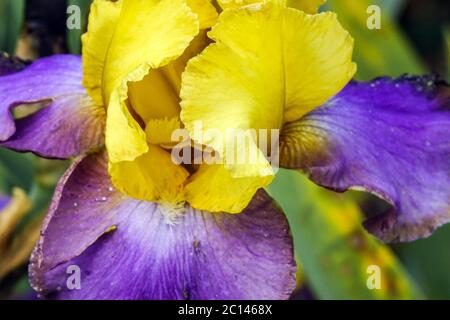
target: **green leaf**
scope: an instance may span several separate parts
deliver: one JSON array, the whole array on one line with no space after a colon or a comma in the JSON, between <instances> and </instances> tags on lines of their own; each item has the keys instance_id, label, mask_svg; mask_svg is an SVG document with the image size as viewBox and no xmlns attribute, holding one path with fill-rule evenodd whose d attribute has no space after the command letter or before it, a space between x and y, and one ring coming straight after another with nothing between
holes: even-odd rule
<instances>
[{"instance_id":1,"label":"green leaf","mask_svg":"<svg viewBox=\"0 0 450 320\"><path fill-rule=\"evenodd\" d=\"M69 52L73 54L81 54L81 36L85 31L87 24L88 14L89 10L92 0L67 0L68 8L73 5L77 6L80 10L79 11L81 15L80 18L80 29L67 29L67 40Z\"/></svg>"},{"instance_id":2,"label":"green leaf","mask_svg":"<svg viewBox=\"0 0 450 320\"><path fill-rule=\"evenodd\" d=\"M446 225L436 231L430 238L422 239L412 243L406 243L397 245L396 250L403 262L408 268L413 276L423 289L428 298L435 299L448 299L450 296L450 279L449 275L450 265L450 253L448 247L450 240L450 225Z\"/></svg>"},{"instance_id":3,"label":"green leaf","mask_svg":"<svg viewBox=\"0 0 450 320\"><path fill-rule=\"evenodd\" d=\"M5 51L11 54L14 54L22 26L24 17L25 0L0 0L0 51Z\"/></svg>"},{"instance_id":4,"label":"green leaf","mask_svg":"<svg viewBox=\"0 0 450 320\"><path fill-rule=\"evenodd\" d=\"M415 299L422 298L422 294L412 281L410 277L388 247L377 240L366 232L361 226L362 216L358 206L346 195L338 194L328 191L313 184L305 177L294 171L280 170L273 184L269 187L269 191L285 210L293 233L295 250L308 283L318 298L325 299ZM370 290L366 284L369 278L368 267L373 265L379 266L381 273L381 289Z\"/></svg>"},{"instance_id":5,"label":"green leaf","mask_svg":"<svg viewBox=\"0 0 450 320\"><path fill-rule=\"evenodd\" d=\"M19 187L27 191L31 189L34 170L33 155L29 154L25 154L17 153L0 147L0 190L5 193L9 193L13 187Z\"/></svg>"},{"instance_id":6,"label":"green leaf","mask_svg":"<svg viewBox=\"0 0 450 320\"><path fill-rule=\"evenodd\" d=\"M425 69L413 48L405 36L397 26L391 17L388 10L394 10L390 7L385 7L386 1L376 0L350 0L346 1L338 0L329 0L326 7L328 10L336 12L339 20L342 24L350 33L355 40L354 60L358 65L358 70L356 78L360 80L369 80L378 76L398 76L404 73L421 74L425 72ZM367 20L369 16L366 9L371 5L378 5L381 10L381 28L372 30L367 27Z\"/></svg>"}]
</instances>

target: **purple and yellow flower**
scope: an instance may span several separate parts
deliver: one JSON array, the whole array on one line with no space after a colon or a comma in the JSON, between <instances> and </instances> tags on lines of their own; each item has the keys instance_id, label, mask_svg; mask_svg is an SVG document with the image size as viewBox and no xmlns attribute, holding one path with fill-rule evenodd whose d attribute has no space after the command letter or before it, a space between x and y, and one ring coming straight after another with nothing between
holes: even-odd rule
<instances>
[{"instance_id":1,"label":"purple and yellow flower","mask_svg":"<svg viewBox=\"0 0 450 320\"><path fill-rule=\"evenodd\" d=\"M379 195L393 206L392 210L366 222L367 228L385 241L405 241L429 235L432 229L449 220L450 135L450 89L432 78L379 79L369 83L350 82L357 68L352 61L353 40L341 26L333 13L312 14L323 1L241 0L216 1L223 7L220 11L207 0L97 0L92 4L87 33L83 37L83 56L59 55L38 60L20 72L8 69L0 79L0 145L17 151L29 151L47 158L77 158L59 183L30 264L30 277L33 287L41 294L63 299L287 299L295 287L295 265L288 223L280 209L264 190L274 177L276 171L264 156L256 163L240 164L226 163L176 164L171 155L174 148L172 132L185 127L191 134L195 148L217 152L223 159L230 151L217 136L195 134L195 124L200 121L205 128L224 133L227 129L280 129L279 151L281 167L303 170L318 184L340 192L352 188L359 188ZM29 116L15 120L11 112L15 106L45 102L45 107ZM77 265L82 272L81 290L70 290L66 285L67 267ZM253 143L246 144L246 152L260 153L257 136Z\"/></svg>"}]
</instances>

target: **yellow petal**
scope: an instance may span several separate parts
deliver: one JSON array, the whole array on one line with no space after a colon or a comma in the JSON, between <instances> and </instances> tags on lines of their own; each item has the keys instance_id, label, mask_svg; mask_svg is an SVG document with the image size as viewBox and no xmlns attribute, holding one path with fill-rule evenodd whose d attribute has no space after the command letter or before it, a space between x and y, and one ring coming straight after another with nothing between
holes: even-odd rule
<instances>
[{"instance_id":1,"label":"yellow petal","mask_svg":"<svg viewBox=\"0 0 450 320\"><path fill-rule=\"evenodd\" d=\"M180 99L179 95L181 87L181 75L190 59L200 53L210 42L206 30L202 30L192 41L180 57L159 69L153 70L140 81L136 82L130 82L128 86L128 98L133 109L145 124L154 119L161 119L178 117L180 112Z\"/></svg>"},{"instance_id":2,"label":"yellow petal","mask_svg":"<svg viewBox=\"0 0 450 320\"><path fill-rule=\"evenodd\" d=\"M128 86L128 98L133 110L138 114L144 123L146 123L153 119L160 119L178 117L180 110L180 104L179 92L174 86L174 82L168 79L168 78L161 68L156 70L151 70L148 75L145 76L143 80L135 82L130 82Z\"/></svg>"},{"instance_id":3,"label":"yellow petal","mask_svg":"<svg viewBox=\"0 0 450 320\"><path fill-rule=\"evenodd\" d=\"M87 90L88 94L93 98L97 105L104 105L102 94L102 81L105 63L110 45L120 14L122 4L122 0L116 2L112 2L108 0L94 0L93 4L91 5L87 32L82 37L83 80L83 84Z\"/></svg>"},{"instance_id":4,"label":"yellow petal","mask_svg":"<svg viewBox=\"0 0 450 320\"><path fill-rule=\"evenodd\" d=\"M301 10L307 13L312 14L317 13L318 9L322 5L327 1L325 0L287 0L287 6Z\"/></svg>"},{"instance_id":5,"label":"yellow petal","mask_svg":"<svg viewBox=\"0 0 450 320\"><path fill-rule=\"evenodd\" d=\"M324 4L327 0L286 0L286 6L298 9L310 14L317 13L319 7ZM266 3L270 1L277 1L275 0L218 0L219 5L224 9L235 9L254 4L262 4Z\"/></svg>"},{"instance_id":6,"label":"yellow petal","mask_svg":"<svg viewBox=\"0 0 450 320\"><path fill-rule=\"evenodd\" d=\"M177 203L180 199L184 183L189 174L182 166L177 165L172 161L171 154L158 146L150 145L148 152L140 156L133 161L126 161L115 163L109 163L109 171L113 184L117 189L135 199L150 201L165 201Z\"/></svg>"},{"instance_id":7,"label":"yellow petal","mask_svg":"<svg viewBox=\"0 0 450 320\"><path fill-rule=\"evenodd\" d=\"M132 107L145 124L153 119L162 119L175 117L179 115L180 109L179 105L180 101L179 95L181 87L181 75L190 59L200 53L210 42L205 29L211 27L217 20L218 14L215 8L209 0L187 0L188 5L198 17L201 30L199 34L192 40L181 56L168 64L156 70L152 70L145 76L143 80L136 82L130 82L128 86L128 97Z\"/></svg>"},{"instance_id":8,"label":"yellow petal","mask_svg":"<svg viewBox=\"0 0 450 320\"><path fill-rule=\"evenodd\" d=\"M105 142L109 157L111 162L130 161L147 152L148 150L145 133L139 124L128 109L128 105L123 101L119 92L115 91L111 97L111 102L108 108L106 123Z\"/></svg>"},{"instance_id":9,"label":"yellow petal","mask_svg":"<svg viewBox=\"0 0 450 320\"><path fill-rule=\"evenodd\" d=\"M110 45L105 63L103 87L104 95L107 99L115 89L122 88L126 90L126 82L140 80L147 74L150 69L156 69L165 65L180 56L188 46L191 41L199 32L199 25L197 16L187 5L185 0L123 0L122 11L113 37Z\"/></svg>"},{"instance_id":10,"label":"yellow petal","mask_svg":"<svg viewBox=\"0 0 450 320\"><path fill-rule=\"evenodd\" d=\"M240 213L248 204L258 189L271 183L273 177L269 176L256 178L235 178L231 177L230 171L226 169L223 165L218 164L212 165L203 164L195 174L191 176L185 190L185 199L192 207L201 210L206 210L212 212L217 212Z\"/></svg>"},{"instance_id":11,"label":"yellow petal","mask_svg":"<svg viewBox=\"0 0 450 320\"><path fill-rule=\"evenodd\" d=\"M218 3L222 9L235 9L254 4L260 3L264 3L271 0L217 0Z\"/></svg>"},{"instance_id":12,"label":"yellow petal","mask_svg":"<svg viewBox=\"0 0 450 320\"><path fill-rule=\"evenodd\" d=\"M176 142L172 140L172 135L174 131L181 128L181 123L178 117L175 117L170 119L167 118L163 119L155 119L148 122L146 128L147 138L150 144L160 145L164 147L171 147Z\"/></svg>"},{"instance_id":13,"label":"yellow petal","mask_svg":"<svg viewBox=\"0 0 450 320\"><path fill-rule=\"evenodd\" d=\"M218 18L218 14L214 6L211 2L211 0L187 0L187 3L192 10L198 15L200 25L200 29L204 29L209 28L215 24Z\"/></svg>"},{"instance_id":14,"label":"yellow petal","mask_svg":"<svg viewBox=\"0 0 450 320\"><path fill-rule=\"evenodd\" d=\"M217 42L211 45L198 56L190 61L183 76L181 96L182 100L181 119L193 137L198 140L194 131L196 123L201 122L205 130L218 130L224 134L228 128L251 129L280 129L283 123L293 121L322 104L343 88L355 73L355 66L351 60L353 45L353 40L338 22L334 13L325 13L312 16L284 6L283 2L274 1L261 6L252 6L238 10L227 10L222 13L217 24L208 35ZM215 137L209 138L204 137L203 143L216 149L224 143Z\"/></svg>"},{"instance_id":15,"label":"yellow petal","mask_svg":"<svg viewBox=\"0 0 450 320\"><path fill-rule=\"evenodd\" d=\"M102 81L102 89L104 101L108 106L106 129L106 143L110 162L130 161L143 154L148 150L145 133L128 108L126 101L128 97L128 83L142 80L150 71L164 66L180 56L188 46L191 41L199 32L199 24L197 16L187 5L185 0L123 0L122 9L104 61L104 67Z\"/></svg>"},{"instance_id":16,"label":"yellow petal","mask_svg":"<svg viewBox=\"0 0 450 320\"><path fill-rule=\"evenodd\" d=\"M330 12L313 15L307 15L297 10L286 10L286 24L291 26L286 31L287 38L292 40L284 42L290 46L285 49L285 56L284 61L285 65L286 97L284 118L286 122L295 121L315 108L320 106L337 93L350 81L356 71L356 64L352 62L352 56L354 44L353 38L349 34L339 23L335 14Z\"/></svg>"}]
</instances>

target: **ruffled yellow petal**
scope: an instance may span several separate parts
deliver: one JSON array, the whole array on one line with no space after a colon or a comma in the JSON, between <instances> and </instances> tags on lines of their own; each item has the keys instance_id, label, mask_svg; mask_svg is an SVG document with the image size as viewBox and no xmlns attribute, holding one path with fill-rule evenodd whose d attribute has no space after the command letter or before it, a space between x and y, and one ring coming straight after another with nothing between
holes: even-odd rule
<instances>
[{"instance_id":1,"label":"ruffled yellow petal","mask_svg":"<svg viewBox=\"0 0 450 320\"><path fill-rule=\"evenodd\" d=\"M155 119L148 122L146 128L145 132L146 132L149 143L169 148L173 146L177 141L172 141L172 135L174 131L181 128L181 123L178 117L175 117L170 119L167 118L163 119Z\"/></svg>"},{"instance_id":2,"label":"ruffled yellow petal","mask_svg":"<svg viewBox=\"0 0 450 320\"><path fill-rule=\"evenodd\" d=\"M240 213L248 204L258 189L271 183L273 177L269 176L257 178L235 178L231 177L230 171L226 169L223 165L218 164L212 165L203 164L195 174L191 176L188 183L185 188L185 200L193 207L200 210L206 210L212 212L217 212Z\"/></svg>"},{"instance_id":3,"label":"ruffled yellow petal","mask_svg":"<svg viewBox=\"0 0 450 320\"><path fill-rule=\"evenodd\" d=\"M162 201L175 203L182 200L181 196L184 183L189 174L182 166L177 165L172 161L171 154L158 146L150 145L148 152L140 156L133 161L127 161L116 163L109 163L109 171L113 184L117 189L135 199L150 201Z\"/></svg>"},{"instance_id":4,"label":"ruffled yellow petal","mask_svg":"<svg viewBox=\"0 0 450 320\"><path fill-rule=\"evenodd\" d=\"M105 141L106 146L111 162L131 161L148 151L145 133L138 122L136 121L125 102L123 101L119 92L115 91L111 97L111 102L108 108L106 124ZM122 90L122 94L125 94Z\"/></svg>"},{"instance_id":5,"label":"ruffled yellow petal","mask_svg":"<svg viewBox=\"0 0 450 320\"><path fill-rule=\"evenodd\" d=\"M286 30L286 35L289 40L285 42L288 47L284 49L285 53L284 60L285 66L286 96L284 117L286 122L295 121L305 114L324 103L343 88L352 78L356 71L356 64L352 62L352 57L354 42L351 36L339 23L335 14L330 12L313 15L307 15L299 11L287 9L286 14L286 25L291 25Z\"/></svg>"},{"instance_id":6,"label":"ruffled yellow petal","mask_svg":"<svg viewBox=\"0 0 450 320\"><path fill-rule=\"evenodd\" d=\"M327 1L325 0L287 0L287 6L301 10L307 13L312 14L317 13L318 9L322 5Z\"/></svg>"},{"instance_id":7,"label":"ruffled yellow petal","mask_svg":"<svg viewBox=\"0 0 450 320\"><path fill-rule=\"evenodd\" d=\"M156 69L167 64L180 56L188 46L191 41L199 32L199 25L197 16L187 5L185 0L123 0L122 11L113 37L110 45L105 63L103 82L104 96L108 99L113 91L122 88L126 90L126 82L142 80L150 69Z\"/></svg>"},{"instance_id":8,"label":"ruffled yellow petal","mask_svg":"<svg viewBox=\"0 0 450 320\"><path fill-rule=\"evenodd\" d=\"M142 120L144 124L153 119L160 119L178 117L180 110L180 104L179 92L175 86L175 83L168 78L161 68L156 70L151 70L148 75L145 76L143 80L129 83L128 99L132 108Z\"/></svg>"},{"instance_id":9,"label":"ruffled yellow petal","mask_svg":"<svg viewBox=\"0 0 450 320\"><path fill-rule=\"evenodd\" d=\"M264 3L271 0L217 0L218 3L222 9L235 9L254 4L260 3Z\"/></svg>"},{"instance_id":10,"label":"ruffled yellow petal","mask_svg":"<svg viewBox=\"0 0 450 320\"><path fill-rule=\"evenodd\" d=\"M102 80L102 89L104 101L108 106L108 111L106 127L106 144L111 162L130 161L143 154L148 150L145 133L138 122L133 117L126 102L128 95L128 83L141 81L150 71L164 66L180 56L188 46L191 41L199 32L199 25L197 15L190 9L185 0L123 0L121 13L107 52Z\"/></svg>"},{"instance_id":11,"label":"ruffled yellow petal","mask_svg":"<svg viewBox=\"0 0 450 320\"><path fill-rule=\"evenodd\" d=\"M317 13L319 7L324 4L327 0L286 0L286 6L298 9L310 14ZM262 4L266 3L270 1L281 1L279 0L218 0L219 5L224 9L235 9L254 4Z\"/></svg>"},{"instance_id":12,"label":"ruffled yellow petal","mask_svg":"<svg viewBox=\"0 0 450 320\"><path fill-rule=\"evenodd\" d=\"M161 119L178 117L180 110L180 99L179 95L181 87L181 75L190 59L200 53L210 42L206 30L202 30L192 41L180 57L159 69L153 70L140 81L136 82L130 82L128 86L128 98L133 109L145 124L154 119Z\"/></svg>"},{"instance_id":13,"label":"ruffled yellow petal","mask_svg":"<svg viewBox=\"0 0 450 320\"><path fill-rule=\"evenodd\" d=\"M353 40L339 24L335 15L331 13L325 13L312 16L294 9L286 8L282 1L273 1L261 6L251 6L238 10L227 10L222 13L217 24L208 35L217 42L211 45L198 56L190 61L183 76L181 120L196 140L194 129L199 120L205 130L219 130L225 135L226 130L230 128L251 129L280 129L285 122L293 121L322 104L343 88L355 73L355 65L351 60L353 45ZM203 143L214 148L219 148L224 144L218 138L204 138ZM251 169L249 175L254 173Z\"/></svg>"},{"instance_id":14,"label":"ruffled yellow petal","mask_svg":"<svg viewBox=\"0 0 450 320\"><path fill-rule=\"evenodd\" d=\"M206 30L202 30L191 42L180 57L166 65L156 70L151 70L149 74L145 76L143 80L136 82L130 82L128 85L128 96L131 105L141 119L146 123L153 119L158 119L171 118L179 115L180 109L179 105L180 101L179 95L181 87L181 75L184 70L189 59L200 53L209 43L209 39L206 34ZM217 20L218 14L215 8L209 0L186 0L189 6L198 16L201 29L206 29L213 25Z\"/></svg>"},{"instance_id":15,"label":"ruffled yellow petal","mask_svg":"<svg viewBox=\"0 0 450 320\"><path fill-rule=\"evenodd\" d=\"M214 6L211 2L211 0L187 0L187 3L192 10L198 15L200 25L200 29L204 29L209 28L215 24L217 20L218 16L217 11Z\"/></svg>"},{"instance_id":16,"label":"ruffled yellow petal","mask_svg":"<svg viewBox=\"0 0 450 320\"><path fill-rule=\"evenodd\" d=\"M113 37L117 22L118 22L122 4L122 0L116 2L112 2L108 0L95 0L91 6L88 27L88 31L82 37L83 79L83 84L87 90L88 94L93 98L97 105L104 105L102 94L102 86L104 67L111 41Z\"/></svg>"}]
</instances>

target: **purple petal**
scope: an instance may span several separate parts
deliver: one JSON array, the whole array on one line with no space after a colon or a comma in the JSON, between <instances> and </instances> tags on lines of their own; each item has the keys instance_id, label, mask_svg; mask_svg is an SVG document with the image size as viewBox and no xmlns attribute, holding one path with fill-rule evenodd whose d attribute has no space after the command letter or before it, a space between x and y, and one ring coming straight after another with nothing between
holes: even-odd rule
<instances>
[{"instance_id":1,"label":"purple petal","mask_svg":"<svg viewBox=\"0 0 450 320\"><path fill-rule=\"evenodd\" d=\"M302 169L319 185L339 191L344 191L350 188L362 189L382 197L392 205L392 209L365 222L365 227L372 233L386 242L410 241L428 236L439 226L450 221L450 87L432 77L415 78L406 76L396 80L381 78L369 83L351 83L339 94L322 107L314 111L296 123L288 124L282 133L281 166Z\"/></svg>"},{"instance_id":2,"label":"purple petal","mask_svg":"<svg viewBox=\"0 0 450 320\"><path fill-rule=\"evenodd\" d=\"M104 156L93 155L86 158L72 168L60 184L54 204L45 225L41 239L33 255L30 267L31 282L38 291L59 299L284 299L289 297L295 287L295 263L293 257L292 240L287 222L281 210L264 191L259 191L245 212L238 215L202 212L187 207L174 226L168 225L164 219L164 208L154 203L138 201L125 197L111 188ZM66 272L70 265L77 265L81 271L81 290L71 290L65 285L69 276Z\"/></svg>"},{"instance_id":3,"label":"purple petal","mask_svg":"<svg viewBox=\"0 0 450 320\"><path fill-rule=\"evenodd\" d=\"M108 175L103 166L106 161L103 156L87 156L77 159L60 180L56 188L48 214L44 222L40 239L35 250L34 259L39 269L48 270L63 262L67 261L80 254L93 243L113 225L117 214L122 210L121 203L125 197L113 189Z\"/></svg>"},{"instance_id":4,"label":"purple petal","mask_svg":"<svg viewBox=\"0 0 450 320\"><path fill-rule=\"evenodd\" d=\"M56 55L51 57L38 60L23 71L0 77L0 137L1 145L19 151L30 151L45 157L56 158L67 158L75 156L102 145L104 141L104 134L105 112L103 107L94 105L93 101L89 98L82 84L82 70L80 57L71 55ZM22 104L29 104L47 101L51 101L48 106L27 117L15 121L11 113L11 109Z\"/></svg>"}]
</instances>

